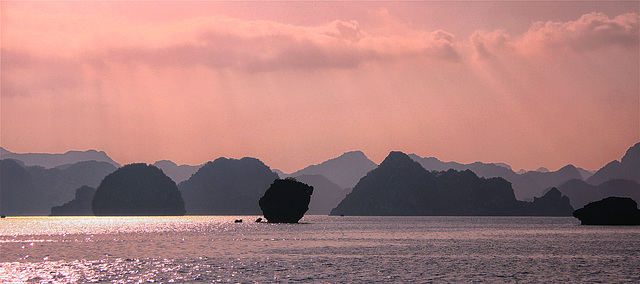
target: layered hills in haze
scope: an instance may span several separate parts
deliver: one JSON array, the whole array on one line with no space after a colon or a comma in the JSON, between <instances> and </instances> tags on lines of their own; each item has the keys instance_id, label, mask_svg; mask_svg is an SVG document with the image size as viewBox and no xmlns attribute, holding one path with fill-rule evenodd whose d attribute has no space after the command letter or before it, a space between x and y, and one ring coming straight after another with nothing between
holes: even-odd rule
<instances>
[{"instance_id":1,"label":"layered hills in haze","mask_svg":"<svg viewBox=\"0 0 640 284\"><path fill-rule=\"evenodd\" d=\"M81 151L69 151L63 154L33 153L26 153L24 154L14 153L0 147L0 159L13 159L21 161L27 166L40 166L46 168L52 168L60 166L74 164L83 161L91 161L106 162L111 164L117 168L121 166L111 159L105 152L93 150Z\"/></svg>"},{"instance_id":2,"label":"layered hills in haze","mask_svg":"<svg viewBox=\"0 0 640 284\"><path fill-rule=\"evenodd\" d=\"M315 188L307 214L332 214L461 215L508 215L561 214L565 195L574 209L609 196L628 197L640 202L640 142L630 147L620 161L612 161L594 173L569 165L555 171L542 170L515 173L508 164L442 162L436 158L392 152L379 167L361 151L352 151L318 164L309 166L291 174L275 173L265 164L254 158L231 159L220 158L200 166L179 165L166 159L153 164L178 184L188 214L244 215L261 213L257 201L276 178L292 177ZM97 188L104 177L116 170L119 165L101 151L72 151L62 154L17 154L0 148L0 213L8 215L49 215L53 206L75 206L76 190L84 186ZM80 194L80 199L85 200L86 195Z\"/></svg>"},{"instance_id":3,"label":"layered hills in haze","mask_svg":"<svg viewBox=\"0 0 640 284\"><path fill-rule=\"evenodd\" d=\"M116 167L110 163L102 161L84 161L52 168L46 168L39 166L24 166L18 161L11 159L0 160L0 210L7 215L49 215L51 207L61 205L73 199L75 195L75 191L82 186L97 187L105 176L115 171Z\"/></svg>"},{"instance_id":4,"label":"layered hills in haze","mask_svg":"<svg viewBox=\"0 0 640 284\"><path fill-rule=\"evenodd\" d=\"M627 150L627 151L620 161L615 160L609 163L599 170L592 176L586 180L588 184L597 185L612 179L623 179L632 180L640 184L640 143L636 143L636 144Z\"/></svg>"},{"instance_id":5,"label":"layered hills in haze","mask_svg":"<svg viewBox=\"0 0 640 284\"><path fill-rule=\"evenodd\" d=\"M312 165L288 175L293 177L305 175L323 175L334 183L344 189L349 188L353 188L363 176L378 166L372 161L361 151L352 151L344 153L340 156L316 165Z\"/></svg>"},{"instance_id":6,"label":"layered hills in haze","mask_svg":"<svg viewBox=\"0 0 640 284\"><path fill-rule=\"evenodd\" d=\"M348 193L348 189L343 189L341 188L330 180L322 175L304 175L293 177L297 180L306 184L313 186L314 190L309 206L309 210L306 214L313 215L328 215L332 209L336 207Z\"/></svg>"},{"instance_id":7,"label":"layered hills in haze","mask_svg":"<svg viewBox=\"0 0 640 284\"><path fill-rule=\"evenodd\" d=\"M609 163L599 170L585 181L576 179L566 182L557 188L564 194L570 197L572 205L577 209L591 202L598 201L606 197L614 196L617 197L628 197L640 203L640 143L638 143L627 150L627 151L620 161L615 160Z\"/></svg>"},{"instance_id":8,"label":"layered hills in haze","mask_svg":"<svg viewBox=\"0 0 640 284\"><path fill-rule=\"evenodd\" d=\"M555 189L549 191L546 195L531 202L518 201L509 182L502 178L479 178L472 170L459 171L455 170L441 171L429 171L405 154L400 152L391 152L387 158L375 169L366 175L330 214L337 215L536 215L569 216L573 211L568 198L563 196Z\"/></svg>"},{"instance_id":9,"label":"layered hills in haze","mask_svg":"<svg viewBox=\"0 0 640 284\"><path fill-rule=\"evenodd\" d=\"M563 184L563 183L573 179L582 179L581 171L573 165L568 165L554 172L548 172L531 171L520 174L515 172L509 167L499 164L485 163L477 162L470 164L462 164L454 162L444 162L432 157L423 158L411 153L410 157L421 164L425 169L433 171L443 171L451 169L459 171L470 170L475 173L480 177L488 178L497 177L503 178L511 183L515 192L515 195L518 200L533 200L533 198L542 196L546 189Z\"/></svg>"},{"instance_id":10,"label":"layered hills in haze","mask_svg":"<svg viewBox=\"0 0 640 284\"><path fill-rule=\"evenodd\" d=\"M611 179L598 185L592 185L582 180L575 179L567 182L558 187L562 194L567 196L570 198L572 206L577 209L582 207L591 202L597 201L611 196L632 198L638 202L640 202L640 184L632 180L618 179Z\"/></svg>"},{"instance_id":11,"label":"layered hills in haze","mask_svg":"<svg viewBox=\"0 0 640 284\"><path fill-rule=\"evenodd\" d=\"M172 161L166 160L162 160L160 161L156 161L153 165L159 168L176 183L179 183L191 177L201 166L182 165L178 165Z\"/></svg>"},{"instance_id":12,"label":"layered hills in haze","mask_svg":"<svg viewBox=\"0 0 640 284\"><path fill-rule=\"evenodd\" d=\"M178 185L185 203L187 214L192 215L258 215L262 213L257 201L262 197L273 181L280 177L258 159L245 157L240 160L236 159L218 158L212 162L208 162L187 180Z\"/></svg>"}]
</instances>

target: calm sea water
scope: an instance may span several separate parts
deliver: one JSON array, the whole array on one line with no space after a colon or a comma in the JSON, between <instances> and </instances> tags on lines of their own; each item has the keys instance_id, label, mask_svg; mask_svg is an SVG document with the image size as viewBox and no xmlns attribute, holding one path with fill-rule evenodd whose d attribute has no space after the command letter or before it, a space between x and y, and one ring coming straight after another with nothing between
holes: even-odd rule
<instances>
[{"instance_id":1,"label":"calm sea water","mask_svg":"<svg viewBox=\"0 0 640 284\"><path fill-rule=\"evenodd\" d=\"M398 282L404 283L445 282L640 282L640 227L581 226L575 218L517 217L355 217L305 216L300 224L272 224L251 222L259 216L186 216L182 217L64 217L8 218L0 220L0 282L66 283L71 282L217 282L266 283L281 282L330 283L337 282L360 283ZM236 218L244 218L244 223L233 223Z\"/></svg>"}]
</instances>

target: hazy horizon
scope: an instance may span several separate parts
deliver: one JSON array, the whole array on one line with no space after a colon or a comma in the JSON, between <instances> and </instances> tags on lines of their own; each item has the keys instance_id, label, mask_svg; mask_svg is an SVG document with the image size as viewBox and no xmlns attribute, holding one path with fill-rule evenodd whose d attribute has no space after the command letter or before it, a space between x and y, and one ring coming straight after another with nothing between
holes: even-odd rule
<instances>
[{"instance_id":1,"label":"hazy horizon","mask_svg":"<svg viewBox=\"0 0 640 284\"><path fill-rule=\"evenodd\" d=\"M102 150L120 164L169 160L179 164L198 165L219 157L256 157L274 169L289 173L336 157L345 152L360 150L378 165L393 150L467 164L477 161L508 164L515 170L558 169L568 164L594 171L619 158L640 139L640 33L637 1L567 2L115 2L30 2L2 1L1 6L1 63L0 146L14 153L63 153L70 150Z\"/></svg>"},{"instance_id":2,"label":"hazy horizon","mask_svg":"<svg viewBox=\"0 0 640 284\"><path fill-rule=\"evenodd\" d=\"M431 156L424 156L414 153L410 153L400 150L392 150L389 152L399 151L408 154L415 154L422 158L435 158L445 163L454 162L452 163L469 164L476 162L480 162L489 164L504 165L510 166L512 171L516 172L524 170L525 171L535 171L542 170L552 172L554 172L566 166L570 165L590 171L594 172L605 166L605 164L601 167L594 169L589 169L573 163L569 163L556 168L548 168L543 166L533 169L515 168L510 164L498 161L475 161L468 163L463 163L456 161L451 161L443 160L437 157ZM321 164L332 159L338 158L344 154L351 152L362 152L365 156L379 166L387 156L383 157L380 161L373 160L364 152L360 150L351 150L343 153L339 153L326 159L310 163L292 171L288 172L281 169L275 166L264 163L273 170L281 171L285 174L292 174L307 167ZM265 162L259 157L246 156L234 157L220 156L218 157L213 157L200 164L188 164L182 163L168 159L160 159L153 161L134 161L130 163L144 163L151 165L163 161L169 161L179 166L201 166L218 158L241 159L246 157L255 158L263 162ZM122 163L110 156L108 152L97 149L90 149L80 150L74 149L63 152L55 153L39 153L31 152L19 153L3 148L3 149L12 153L13 154L44 154L59 155L74 151L81 152L92 151L103 152L115 162L123 166L129 163ZM618 158L614 158L610 161L608 163L615 160L620 161L626 151L626 149Z\"/></svg>"}]
</instances>

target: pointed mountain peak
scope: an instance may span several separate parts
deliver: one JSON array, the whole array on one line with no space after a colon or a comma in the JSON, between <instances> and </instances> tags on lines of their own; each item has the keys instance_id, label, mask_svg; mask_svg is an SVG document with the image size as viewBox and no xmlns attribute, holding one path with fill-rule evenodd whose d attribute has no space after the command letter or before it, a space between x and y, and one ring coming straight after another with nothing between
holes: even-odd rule
<instances>
[{"instance_id":1,"label":"pointed mountain peak","mask_svg":"<svg viewBox=\"0 0 640 284\"><path fill-rule=\"evenodd\" d=\"M571 172L575 171L575 172L579 171L577 169L574 165L571 164L569 164L559 169L558 172L563 172L567 171L565 172L571 171Z\"/></svg>"},{"instance_id":2,"label":"pointed mountain peak","mask_svg":"<svg viewBox=\"0 0 640 284\"><path fill-rule=\"evenodd\" d=\"M550 198L559 198L563 195L562 194L556 187L553 187L547 191L543 196L543 197Z\"/></svg>"},{"instance_id":3,"label":"pointed mountain peak","mask_svg":"<svg viewBox=\"0 0 640 284\"><path fill-rule=\"evenodd\" d=\"M328 163L333 163L342 161L355 162L361 162L365 161L373 163L363 152L358 150L359 151L349 151L344 153L337 157L333 158L330 159L320 164L314 165L317 166Z\"/></svg>"},{"instance_id":4,"label":"pointed mountain peak","mask_svg":"<svg viewBox=\"0 0 640 284\"><path fill-rule=\"evenodd\" d=\"M640 142L638 143L628 149L623 157L622 156L621 162L625 164L630 164L630 165L634 164L637 166L640 162Z\"/></svg>"},{"instance_id":5,"label":"pointed mountain peak","mask_svg":"<svg viewBox=\"0 0 640 284\"><path fill-rule=\"evenodd\" d=\"M351 188L355 186L359 180L369 172L377 167L377 164L372 161L361 151L349 151L351 152L346 152L339 156L315 165L310 165L289 175L291 176L295 176L315 174L319 174L323 175L333 182L337 184L342 188Z\"/></svg>"},{"instance_id":6,"label":"pointed mountain peak","mask_svg":"<svg viewBox=\"0 0 640 284\"><path fill-rule=\"evenodd\" d=\"M407 160L411 160L411 158L406 154L400 151L391 151L388 155L383 162L384 163L388 161L403 160L401 159Z\"/></svg>"},{"instance_id":7,"label":"pointed mountain peak","mask_svg":"<svg viewBox=\"0 0 640 284\"><path fill-rule=\"evenodd\" d=\"M416 165L420 167L422 167L419 163L415 161L408 155L402 152L398 151L393 151L389 153L389 154L383 161L380 165L380 167L398 167L402 165Z\"/></svg>"}]
</instances>

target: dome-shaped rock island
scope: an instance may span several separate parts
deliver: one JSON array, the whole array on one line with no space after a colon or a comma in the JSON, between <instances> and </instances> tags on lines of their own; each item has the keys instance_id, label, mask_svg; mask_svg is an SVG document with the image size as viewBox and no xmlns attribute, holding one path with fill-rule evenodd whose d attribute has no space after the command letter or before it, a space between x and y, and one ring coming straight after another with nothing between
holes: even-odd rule
<instances>
[{"instance_id":1,"label":"dome-shaped rock island","mask_svg":"<svg viewBox=\"0 0 640 284\"><path fill-rule=\"evenodd\" d=\"M637 203L632 198L613 197L609 197L602 200L590 203L579 209L573 212L573 216L579 219L583 225L640 225L640 211L637 207Z\"/></svg>"},{"instance_id":2,"label":"dome-shaped rock island","mask_svg":"<svg viewBox=\"0 0 640 284\"><path fill-rule=\"evenodd\" d=\"M106 176L96 190L92 203L92 207L93 213L97 216L172 216L185 214L185 206L181 195L174 181L166 175L157 167L141 163L127 165Z\"/></svg>"},{"instance_id":3,"label":"dome-shaped rock island","mask_svg":"<svg viewBox=\"0 0 640 284\"><path fill-rule=\"evenodd\" d=\"M285 179L276 179L267 190L264 195L259 201L259 205L267 221L271 223L297 223L307 211L313 192L313 187L291 178Z\"/></svg>"}]
</instances>

